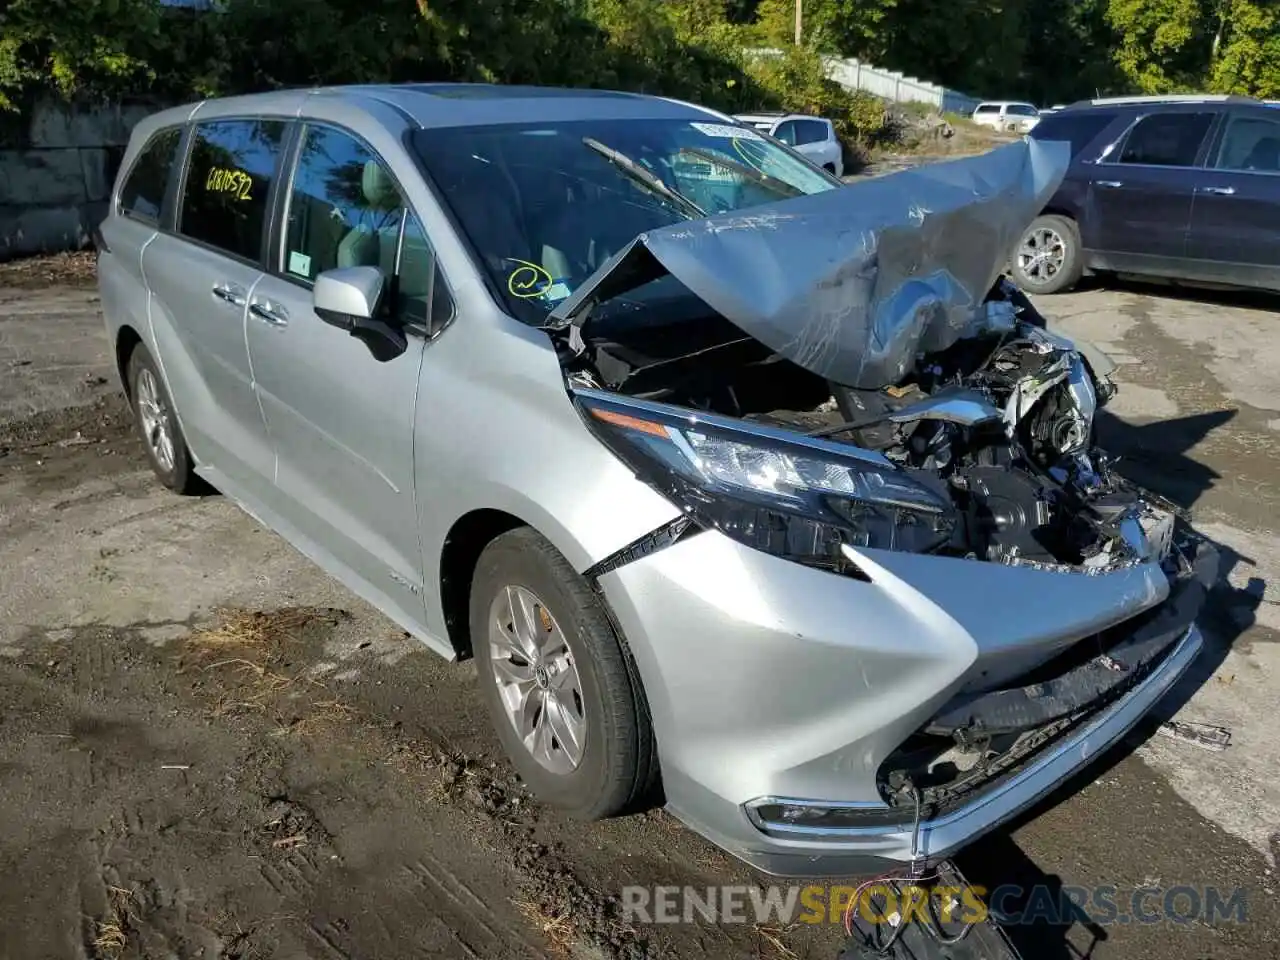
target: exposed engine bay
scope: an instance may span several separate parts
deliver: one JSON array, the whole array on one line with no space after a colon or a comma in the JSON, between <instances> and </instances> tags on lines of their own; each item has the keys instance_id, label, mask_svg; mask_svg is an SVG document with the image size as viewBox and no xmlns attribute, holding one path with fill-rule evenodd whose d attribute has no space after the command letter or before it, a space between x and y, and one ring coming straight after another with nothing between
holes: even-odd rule
<instances>
[{"instance_id":1,"label":"exposed engine bay","mask_svg":"<svg viewBox=\"0 0 1280 960\"><path fill-rule=\"evenodd\" d=\"M1110 470L1108 457L1095 446L1094 416L1117 389L1105 375L1096 374L1074 344L1046 330L1044 320L1019 291L1002 278L987 296L981 332L937 353L920 356L904 381L873 391L828 382L782 358L726 322L701 310L667 313L659 324L597 321L570 367L578 384L772 425L878 452L954 504L960 521L931 552L1008 564L1096 573L1167 556L1173 532L1174 514L1151 503Z\"/></svg>"},{"instance_id":2,"label":"exposed engine bay","mask_svg":"<svg viewBox=\"0 0 1280 960\"><path fill-rule=\"evenodd\" d=\"M952 503L959 520L930 553L1080 575L1100 575L1149 561L1159 564L1170 581L1170 599L1113 629L1085 639L1005 685L967 685L926 725L883 762L879 775L880 793L891 806L909 808L916 800L930 817L994 782L1145 676L1190 628L1217 573L1217 555L1182 524L1172 505L1132 485L1112 470L1110 458L1096 446L1094 415L1117 391L1106 373L1096 372L1077 346L1047 330L1044 319L1013 285L1001 278L987 296L982 330L937 353L922 355L902 382L878 389L857 389L829 382L784 359L714 315L666 311L661 322L602 322L565 358L571 384L777 427L874 451Z\"/></svg>"},{"instance_id":3,"label":"exposed engine bay","mask_svg":"<svg viewBox=\"0 0 1280 960\"><path fill-rule=\"evenodd\" d=\"M901 177L788 201L753 217L725 214L639 235L548 315L571 395L589 429L637 474L681 509L683 515L587 571L597 576L707 528L768 554L857 579L874 580L860 565L896 551L1030 570L999 572L990 582L1032 591L1058 577L1094 577L1101 604L1094 622L1076 634L1004 647L967 673L880 765L876 777L887 823L936 815L975 791L987 789L1147 678L1183 644L1199 644L1193 625L1217 573L1217 553L1188 530L1172 505L1126 481L1097 443L1095 417L1115 393L1110 363L1093 348L1056 335L1025 296L1000 274L1000 258L1059 181L1068 154L1052 145L1030 142ZM929 575L945 580L948 571L934 564Z\"/></svg>"}]
</instances>

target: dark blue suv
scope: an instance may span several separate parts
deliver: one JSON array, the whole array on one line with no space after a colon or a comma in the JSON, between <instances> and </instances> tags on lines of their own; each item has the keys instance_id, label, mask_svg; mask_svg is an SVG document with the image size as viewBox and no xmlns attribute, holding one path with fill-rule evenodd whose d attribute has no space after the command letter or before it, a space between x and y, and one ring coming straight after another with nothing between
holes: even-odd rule
<instances>
[{"instance_id":1,"label":"dark blue suv","mask_svg":"<svg viewBox=\"0 0 1280 960\"><path fill-rule=\"evenodd\" d=\"M1238 97L1164 97L1094 100L1071 105L1042 118L1029 135L1035 139L1069 141L1073 158L1063 183L1041 215L1029 227L1014 252L1011 265L1016 281L1031 294L1068 290L1084 273L1107 272L1153 276L1184 282L1280 290L1280 110L1256 100Z\"/></svg>"}]
</instances>

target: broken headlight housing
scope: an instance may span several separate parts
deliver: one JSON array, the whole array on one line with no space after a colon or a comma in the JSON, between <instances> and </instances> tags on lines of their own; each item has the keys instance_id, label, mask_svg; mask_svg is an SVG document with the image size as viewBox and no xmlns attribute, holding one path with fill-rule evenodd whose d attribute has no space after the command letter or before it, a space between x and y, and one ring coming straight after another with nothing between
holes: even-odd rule
<instances>
[{"instance_id":1,"label":"broken headlight housing","mask_svg":"<svg viewBox=\"0 0 1280 960\"><path fill-rule=\"evenodd\" d=\"M641 478L669 497L700 526L715 529L752 548L818 566L842 570L849 565L840 547L845 545L915 552L931 551L949 539L955 523L953 505L878 454L761 425L630 399L594 390L575 391L576 406L593 432Z\"/></svg>"}]
</instances>

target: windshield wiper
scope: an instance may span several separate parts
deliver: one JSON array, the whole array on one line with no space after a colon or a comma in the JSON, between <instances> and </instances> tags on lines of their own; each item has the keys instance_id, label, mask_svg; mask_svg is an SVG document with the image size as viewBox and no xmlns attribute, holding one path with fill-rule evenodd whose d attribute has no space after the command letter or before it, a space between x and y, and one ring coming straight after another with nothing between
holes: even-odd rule
<instances>
[{"instance_id":1,"label":"windshield wiper","mask_svg":"<svg viewBox=\"0 0 1280 960\"><path fill-rule=\"evenodd\" d=\"M789 198L803 195L804 191L785 180L772 176L743 163L736 161L714 152L697 147L683 147L682 152L691 154L717 166L744 176L765 188Z\"/></svg>"},{"instance_id":2,"label":"windshield wiper","mask_svg":"<svg viewBox=\"0 0 1280 960\"><path fill-rule=\"evenodd\" d=\"M701 218L706 216L705 212L694 202L662 181L659 177L624 154L590 137L584 137L582 142L617 167L619 171L646 190L671 202L690 218Z\"/></svg>"}]
</instances>

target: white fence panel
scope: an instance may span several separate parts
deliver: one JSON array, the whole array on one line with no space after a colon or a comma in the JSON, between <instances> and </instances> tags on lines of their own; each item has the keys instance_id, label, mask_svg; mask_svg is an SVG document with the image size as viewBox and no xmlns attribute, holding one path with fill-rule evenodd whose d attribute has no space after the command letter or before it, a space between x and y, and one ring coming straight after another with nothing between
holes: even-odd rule
<instances>
[{"instance_id":1,"label":"white fence panel","mask_svg":"<svg viewBox=\"0 0 1280 960\"><path fill-rule=\"evenodd\" d=\"M850 89L862 90L895 102L917 102L929 104L941 110L970 114L980 101L963 93L896 71L886 70L853 58L825 58L827 74L830 79Z\"/></svg>"},{"instance_id":2,"label":"white fence panel","mask_svg":"<svg viewBox=\"0 0 1280 960\"><path fill-rule=\"evenodd\" d=\"M828 78L852 90L861 90L894 102L917 102L929 104L942 111L970 114L981 101L964 93L895 71L886 70L853 58L826 57L824 61ZM751 56L778 56L780 50L764 48L745 51Z\"/></svg>"}]
</instances>

